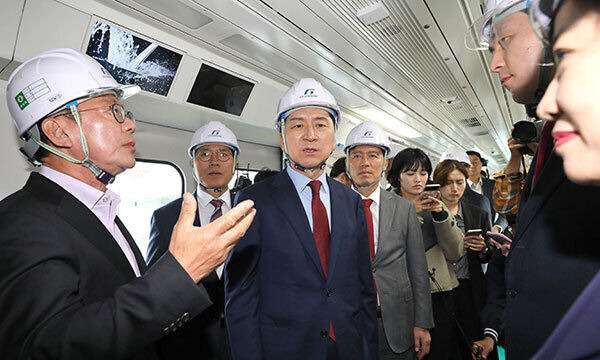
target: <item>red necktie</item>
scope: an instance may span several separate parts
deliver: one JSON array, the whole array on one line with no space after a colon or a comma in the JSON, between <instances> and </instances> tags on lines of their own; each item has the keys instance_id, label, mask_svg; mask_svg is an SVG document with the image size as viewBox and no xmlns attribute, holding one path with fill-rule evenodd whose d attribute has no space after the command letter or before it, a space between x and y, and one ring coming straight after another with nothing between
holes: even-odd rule
<instances>
[{"instance_id":1,"label":"red necktie","mask_svg":"<svg viewBox=\"0 0 600 360\"><path fill-rule=\"evenodd\" d=\"M216 208L211 216L210 221L211 223L217 219L222 216L222 206L224 202L223 200L219 199L214 199L210 201L210 204L214 206Z\"/></svg>"},{"instance_id":2,"label":"red necktie","mask_svg":"<svg viewBox=\"0 0 600 360\"><path fill-rule=\"evenodd\" d=\"M319 193L321 185L322 185L320 181L314 180L308 183L312 191L312 201L311 205L312 209L313 227L313 234L323 270L326 277L327 273L330 245L330 234L327 214L326 209L320 198ZM331 320L330 322L329 337L335 341L335 336Z\"/></svg>"},{"instance_id":3,"label":"red necktie","mask_svg":"<svg viewBox=\"0 0 600 360\"><path fill-rule=\"evenodd\" d=\"M554 145L553 139L551 134L555 121L546 121L542 128L542 132L539 145L537 151L537 157L535 167L534 177L532 183L532 188L534 187L543 169L545 164L551 153L553 149Z\"/></svg>"},{"instance_id":4,"label":"red necktie","mask_svg":"<svg viewBox=\"0 0 600 360\"><path fill-rule=\"evenodd\" d=\"M366 217L367 227L368 229L369 243L371 258L373 261L375 254L374 237L373 220L373 216L370 207L374 200L370 199L362 199L365 211Z\"/></svg>"},{"instance_id":5,"label":"red necktie","mask_svg":"<svg viewBox=\"0 0 600 360\"><path fill-rule=\"evenodd\" d=\"M375 256L374 232L373 215L370 207L373 202L373 199L362 199L365 211L366 217L367 228L368 228L369 243L371 258L373 260ZM374 281L374 290L377 295L377 290L375 280ZM377 297L377 305L379 308L379 300Z\"/></svg>"}]
</instances>

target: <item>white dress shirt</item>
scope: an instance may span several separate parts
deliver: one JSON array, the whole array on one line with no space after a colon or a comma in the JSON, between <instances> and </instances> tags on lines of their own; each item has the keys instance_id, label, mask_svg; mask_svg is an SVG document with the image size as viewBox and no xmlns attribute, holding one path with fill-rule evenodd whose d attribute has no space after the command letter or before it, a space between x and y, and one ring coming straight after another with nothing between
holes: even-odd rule
<instances>
[{"instance_id":1,"label":"white dress shirt","mask_svg":"<svg viewBox=\"0 0 600 360\"><path fill-rule=\"evenodd\" d=\"M479 182L476 184L470 180L468 179L467 178L467 182L470 188L474 191L482 195L483 195L482 186L483 182L481 176L479 179Z\"/></svg>"},{"instance_id":2,"label":"white dress shirt","mask_svg":"<svg viewBox=\"0 0 600 360\"><path fill-rule=\"evenodd\" d=\"M215 210L215 207L209 202L215 198L211 195L203 191L198 185L197 190L197 196L198 214L201 226L203 226L210 223L211 216ZM229 189L216 199L224 200L221 208L223 216L227 212L232 208L232 203ZM223 273L224 263L215 269L218 277L221 278Z\"/></svg>"},{"instance_id":3,"label":"white dress shirt","mask_svg":"<svg viewBox=\"0 0 600 360\"><path fill-rule=\"evenodd\" d=\"M136 276L140 277L140 271L134 253L129 244L115 222L117 211L117 207L120 202L120 197L115 193L108 189L103 192L83 182L68 175L45 166L41 166L39 173L60 186L84 204L97 217L110 233L121 249L133 269Z\"/></svg>"}]
</instances>

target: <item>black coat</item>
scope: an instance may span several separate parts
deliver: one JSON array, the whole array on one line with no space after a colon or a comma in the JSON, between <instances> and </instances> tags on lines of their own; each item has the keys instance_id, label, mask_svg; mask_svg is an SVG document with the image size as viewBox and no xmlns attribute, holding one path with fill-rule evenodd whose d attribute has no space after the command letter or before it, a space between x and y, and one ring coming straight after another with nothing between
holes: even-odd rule
<instances>
[{"instance_id":1,"label":"black coat","mask_svg":"<svg viewBox=\"0 0 600 360\"><path fill-rule=\"evenodd\" d=\"M512 359L528 359L539 349L570 306L600 268L600 234L597 229L600 222L600 211L597 210L600 203L600 187L576 185L566 178L561 158L553 153L549 158L536 185L532 190L533 170L528 174L522 194L517 217L517 227L509 255L506 260L505 271L507 299L506 303L505 342L508 357Z\"/></svg>"},{"instance_id":2,"label":"black coat","mask_svg":"<svg viewBox=\"0 0 600 360\"><path fill-rule=\"evenodd\" d=\"M224 285L223 278L219 279L214 269L208 276L201 280L201 284L205 287L213 304L201 314L192 320L186 325L174 333L166 337L161 342L161 351L167 359L191 359L218 360L231 358L224 319ZM167 251L169 246L173 228L177 221L181 210L182 198L179 198L154 211L151 222L151 228L147 260L148 266L152 267ZM196 212L194 226L201 226L198 214ZM235 195L230 192L231 200Z\"/></svg>"},{"instance_id":3,"label":"black coat","mask_svg":"<svg viewBox=\"0 0 600 360\"><path fill-rule=\"evenodd\" d=\"M126 229L117 218L116 222L135 254L138 265L143 275L137 278L118 244L101 222L86 206L61 187L39 174L32 173L24 188L0 201L0 309L0 355L5 359L160 359L156 342L167 332L173 331L210 305L207 295L202 286L197 286L172 255L164 256L147 272L140 253Z\"/></svg>"}]
</instances>

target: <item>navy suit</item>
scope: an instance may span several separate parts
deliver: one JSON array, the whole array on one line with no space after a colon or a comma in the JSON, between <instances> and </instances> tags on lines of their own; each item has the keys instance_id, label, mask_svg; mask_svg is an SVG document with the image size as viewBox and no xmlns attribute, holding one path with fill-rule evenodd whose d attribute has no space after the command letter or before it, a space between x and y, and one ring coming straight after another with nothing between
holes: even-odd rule
<instances>
[{"instance_id":1,"label":"navy suit","mask_svg":"<svg viewBox=\"0 0 600 360\"><path fill-rule=\"evenodd\" d=\"M566 314L543 347L535 356L533 360L562 359L600 359L600 343L598 340L598 324L600 324L600 272L592 281Z\"/></svg>"},{"instance_id":2,"label":"navy suit","mask_svg":"<svg viewBox=\"0 0 600 360\"><path fill-rule=\"evenodd\" d=\"M327 177L331 203L331 241L327 276L324 275L312 231L298 194L287 172L283 172L241 191L236 202L251 199L257 212L254 222L229 256L225 271L226 301L226 317L233 359L326 359L330 340L328 336L329 324L333 323L340 359L377 359L376 307L365 214L360 196L348 187Z\"/></svg>"},{"instance_id":3,"label":"navy suit","mask_svg":"<svg viewBox=\"0 0 600 360\"><path fill-rule=\"evenodd\" d=\"M549 158L532 192L533 171L528 175L521 197L517 219L517 228L505 266L506 295L505 344L508 356L512 359L529 359L539 349L574 301L600 269L600 235L597 228L600 223L600 212L596 210L600 200L600 188L596 187L576 185L568 180L565 175L561 158L553 153Z\"/></svg>"},{"instance_id":4,"label":"navy suit","mask_svg":"<svg viewBox=\"0 0 600 360\"><path fill-rule=\"evenodd\" d=\"M227 339L223 316L224 310L224 288L223 279L218 277L214 269L210 274L200 281L208 293L212 305L180 329L161 340L160 349L164 357L170 359L196 359L215 360L230 359L229 345ZM179 198L154 211L152 218L150 238L147 253L147 262L150 267L159 260L168 249L173 229L180 215L183 198ZM194 226L201 226L198 214L196 211Z\"/></svg>"}]
</instances>

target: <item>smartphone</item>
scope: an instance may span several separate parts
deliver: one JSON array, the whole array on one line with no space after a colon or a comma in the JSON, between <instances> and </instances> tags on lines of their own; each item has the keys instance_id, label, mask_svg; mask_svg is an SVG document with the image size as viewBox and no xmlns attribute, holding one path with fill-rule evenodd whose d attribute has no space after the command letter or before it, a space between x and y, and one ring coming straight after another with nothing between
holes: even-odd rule
<instances>
[{"instance_id":1,"label":"smartphone","mask_svg":"<svg viewBox=\"0 0 600 360\"><path fill-rule=\"evenodd\" d=\"M511 244L512 242L512 240L506 236L501 233L489 231L485 233L488 236L492 239L499 243L501 245L506 244L504 243Z\"/></svg>"},{"instance_id":2,"label":"smartphone","mask_svg":"<svg viewBox=\"0 0 600 360\"><path fill-rule=\"evenodd\" d=\"M427 184L422 194L422 199L423 199L430 196L433 197L437 197L441 186L440 184Z\"/></svg>"},{"instance_id":3,"label":"smartphone","mask_svg":"<svg viewBox=\"0 0 600 360\"><path fill-rule=\"evenodd\" d=\"M482 235L483 232L482 229L471 229L466 232L465 236L477 236Z\"/></svg>"}]
</instances>

